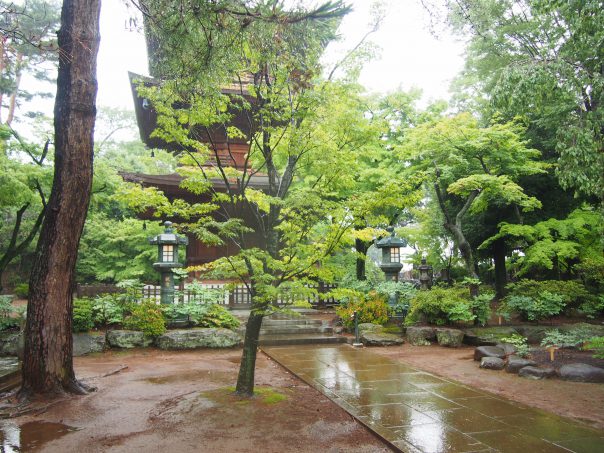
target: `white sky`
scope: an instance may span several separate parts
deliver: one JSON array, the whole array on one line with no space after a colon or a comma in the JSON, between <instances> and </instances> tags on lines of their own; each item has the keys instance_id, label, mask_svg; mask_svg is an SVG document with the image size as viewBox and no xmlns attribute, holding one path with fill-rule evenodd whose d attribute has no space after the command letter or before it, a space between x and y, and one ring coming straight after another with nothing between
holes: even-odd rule
<instances>
[{"instance_id":1,"label":"white sky","mask_svg":"<svg viewBox=\"0 0 604 453\"><path fill-rule=\"evenodd\" d=\"M447 99L449 83L462 66L463 45L444 33L439 39L434 38L428 30L429 16L417 0L390 0L385 2L387 13L380 29L370 37L382 49L381 56L365 65L360 81L369 91L386 92L401 88L405 90L415 86L423 90L425 99ZM101 16L101 44L98 59L98 73L99 89L97 101L99 106L119 107L131 110L133 107L127 72L147 74L146 48L142 33L129 31L125 27L127 8L121 0L103 0ZM340 30L344 41L338 45L339 53L354 46L367 31L370 18L370 0L347 0L355 8L343 21ZM330 48L331 54L337 54L338 50Z\"/></svg>"}]
</instances>

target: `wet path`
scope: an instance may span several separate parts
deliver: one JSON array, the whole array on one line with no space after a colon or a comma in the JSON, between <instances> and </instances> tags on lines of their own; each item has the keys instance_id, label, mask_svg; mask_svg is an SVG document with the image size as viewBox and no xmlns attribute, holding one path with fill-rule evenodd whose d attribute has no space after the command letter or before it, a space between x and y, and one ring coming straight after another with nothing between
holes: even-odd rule
<instances>
[{"instance_id":1,"label":"wet path","mask_svg":"<svg viewBox=\"0 0 604 453\"><path fill-rule=\"evenodd\" d=\"M501 452L520 453L553 452L604 453L604 431L599 431L543 411L527 407L425 372L376 354L367 349L356 349L348 345L333 346L291 346L262 348L269 356L328 397L392 445L405 452Z\"/></svg>"}]
</instances>

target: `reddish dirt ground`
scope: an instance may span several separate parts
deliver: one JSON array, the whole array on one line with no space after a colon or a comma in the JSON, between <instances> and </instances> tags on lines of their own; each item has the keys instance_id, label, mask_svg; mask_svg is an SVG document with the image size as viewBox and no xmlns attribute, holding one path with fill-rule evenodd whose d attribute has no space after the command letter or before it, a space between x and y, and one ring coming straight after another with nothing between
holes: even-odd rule
<instances>
[{"instance_id":1,"label":"reddish dirt ground","mask_svg":"<svg viewBox=\"0 0 604 453\"><path fill-rule=\"evenodd\" d=\"M20 449L3 451L92 452L166 452L306 452L390 452L381 441L325 397L290 374L263 354L258 354L256 382L259 387L270 386L287 397L284 401L270 403L259 397L249 400L234 397L227 387L235 384L241 351L233 350L182 352L164 352L156 350L141 350L132 352L113 352L75 359L77 376L86 382L98 387L98 391L85 396L69 398L54 405L38 416L23 416L1 422L4 447L9 447L16 430ZM68 433L64 425L77 429Z\"/></svg>"},{"instance_id":2,"label":"reddish dirt ground","mask_svg":"<svg viewBox=\"0 0 604 453\"><path fill-rule=\"evenodd\" d=\"M583 421L595 427L604 429L604 384L570 382L554 379L537 381L521 378L514 374L498 371L480 369L477 362L473 360L473 347L464 347L457 349L441 347L436 345L428 346L413 346L406 344L401 347L380 347L372 348L375 352L414 366L422 370L472 386L530 406Z\"/></svg>"}]
</instances>

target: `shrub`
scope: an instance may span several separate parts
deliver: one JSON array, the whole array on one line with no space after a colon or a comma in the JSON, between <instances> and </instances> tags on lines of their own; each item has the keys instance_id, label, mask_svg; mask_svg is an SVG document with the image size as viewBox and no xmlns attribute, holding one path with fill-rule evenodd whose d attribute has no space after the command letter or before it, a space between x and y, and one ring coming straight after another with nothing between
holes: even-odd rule
<instances>
[{"instance_id":1,"label":"shrub","mask_svg":"<svg viewBox=\"0 0 604 453\"><path fill-rule=\"evenodd\" d=\"M534 296L518 295L513 295L507 296L501 309L504 312L514 312L519 314L524 320L537 321L551 317L560 314L566 306L566 303L563 296L545 291L538 295Z\"/></svg>"},{"instance_id":2,"label":"shrub","mask_svg":"<svg viewBox=\"0 0 604 453\"><path fill-rule=\"evenodd\" d=\"M583 327L574 327L565 332L562 332L557 329L547 332L542 340L541 345L545 347L558 347L575 348L581 346L591 338L593 334L589 328Z\"/></svg>"},{"instance_id":3,"label":"shrub","mask_svg":"<svg viewBox=\"0 0 604 453\"><path fill-rule=\"evenodd\" d=\"M439 287L435 287L428 291L419 291L412 300L409 313L405 321L406 325L418 322L423 319L430 324L442 325L457 322L470 322L474 320L476 316L472 313L472 301L469 300L469 294L466 288L460 287L447 288Z\"/></svg>"},{"instance_id":4,"label":"shrub","mask_svg":"<svg viewBox=\"0 0 604 453\"><path fill-rule=\"evenodd\" d=\"M525 279L518 282L507 285L508 297L517 296L522 296L529 297L537 301L542 300L545 293L553 294L562 298L564 305L558 313L567 308L573 308L578 309L588 317L592 318L598 315L604 308L604 302L600 301L597 296L589 292L585 286L579 281L573 280L569 281L553 280L538 281Z\"/></svg>"},{"instance_id":5,"label":"shrub","mask_svg":"<svg viewBox=\"0 0 604 453\"><path fill-rule=\"evenodd\" d=\"M206 310L202 317L197 321L197 325L204 327L212 327L232 329L239 327L240 323L238 319L235 317L223 306L215 304L206 304Z\"/></svg>"},{"instance_id":6,"label":"shrub","mask_svg":"<svg viewBox=\"0 0 604 453\"><path fill-rule=\"evenodd\" d=\"M73 321L72 330L75 332L85 332L90 330L94 327L92 306L92 302L90 299L84 298L79 299L75 298L73 302Z\"/></svg>"},{"instance_id":7,"label":"shrub","mask_svg":"<svg viewBox=\"0 0 604 453\"><path fill-rule=\"evenodd\" d=\"M529 354L529 347L527 343L527 338L517 334L510 335L512 336L502 338L501 340L503 343L507 343L513 345L516 349L516 355L523 357L527 357Z\"/></svg>"},{"instance_id":8,"label":"shrub","mask_svg":"<svg viewBox=\"0 0 604 453\"><path fill-rule=\"evenodd\" d=\"M604 359L604 337L594 337L588 340L584 346L584 349L590 350L594 351L593 357L597 358Z\"/></svg>"},{"instance_id":9,"label":"shrub","mask_svg":"<svg viewBox=\"0 0 604 453\"><path fill-rule=\"evenodd\" d=\"M485 292L487 293L482 293L475 297L473 297L470 304L472 313L476 322L481 325L486 325L486 324L491 316L491 303L495 296L495 294L490 292Z\"/></svg>"},{"instance_id":10,"label":"shrub","mask_svg":"<svg viewBox=\"0 0 604 453\"><path fill-rule=\"evenodd\" d=\"M350 328L354 326L354 313L357 312L358 323L366 323L385 324L388 320L390 309L384 297L379 295L375 291L371 291L365 298L361 298L350 300L336 308L336 313L342 320L345 327Z\"/></svg>"},{"instance_id":11,"label":"shrub","mask_svg":"<svg viewBox=\"0 0 604 453\"><path fill-rule=\"evenodd\" d=\"M15 294L18 298L23 299L24 299L28 298L29 294L29 284L27 283L21 283L17 285L16 285L14 289Z\"/></svg>"},{"instance_id":12,"label":"shrub","mask_svg":"<svg viewBox=\"0 0 604 453\"><path fill-rule=\"evenodd\" d=\"M22 319L22 312L20 316L14 316L15 313L19 314L19 312L13 307L12 302L12 297L5 295L0 295L0 330L3 330L11 328L20 326Z\"/></svg>"},{"instance_id":13,"label":"shrub","mask_svg":"<svg viewBox=\"0 0 604 453\"><path fill-rule=\"evenodd\" d=\"M106 326L112 324L119 324L123 323L125 316L130 310L131 304L121 299L120 295L114 294L104 294L96 297L92 302L92 311L94 324L97 326Z\"/></svg>"},{"instance_id":14,"label":"shrub","mask_svg":"<svg viewBox=\"0 0 604 453\"><path fill-rule=\"evenodd\" d=\"M126 317L123 324L126 329L141 331L146 335L152 337L158 336L164 333L166 329L164 315L163 317L162 309L152 300L143 300L140 304L134 305L129 316Z\"/></svg>"}]
</instances>

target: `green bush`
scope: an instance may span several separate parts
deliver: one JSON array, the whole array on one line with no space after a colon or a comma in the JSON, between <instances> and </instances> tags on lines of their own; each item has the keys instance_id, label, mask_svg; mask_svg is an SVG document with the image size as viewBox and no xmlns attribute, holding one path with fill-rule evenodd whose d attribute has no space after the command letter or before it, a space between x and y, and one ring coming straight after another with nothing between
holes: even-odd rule
<instances>
[{"instance_id":1,"label":"green bush","mask_svg":"<svg viewBox=\"0 0 604 453\"><path fill-rule=\"evenodd\" d=\"M544 290L541 294L533 296L519 295L511 295L506 297L500 310L505 313L518 313L524 320L533 321L537 321L549 318L560 314L566 306L565 298L559 294L551 293Z\"/></svg>"},{"instance_id":2,"label":"green bush","mask_svg":"<svg viewBox=\"0 0 604 453\"><path fill-rule=\"evenodd\" d=\"M472 298L470 304L472 313L476 322L481 325L486 325L488 321L491 316L491 304L496 294L489 292L485 292L480 294L477 296Z\"/></svg>"},{"instance_id":3,"label":"green bush","mask_svg":"<svg viewBox=\"0 0 604 453\"><path fill-rule=\"evenodd\" d=\"M132 304L123 300L122 295L116 294L104 294L96 297L92 302L93 321L95 325L101 327L113 324L119 324L123 323L125 317L129 312Z\"/></svg>"},{"instance_id":4,"label":"green bush","mask_svg":"<svg viewBox=\"0 0 604 453\"><path fill-rule=\"evenodd\" d=\"M20 317L19 315L19 311L14 308L12 304L12 297L5 295L0 295L0 330L11 329L9 328L19 327L22 321L22 312Z\"/></svg>"},{"instance_id":5,"label":"green bush","mask_svg":"<svg viewBox=\"0 0 604 453\"><path fill-rule=\"evenodd\" d=\"M130 314L124 319L123 326L127 329L141 331L146 335L152 337L158 336L162 334L166 331L165 321L161 307L157 305L155 301L151 300L145 300L133 306Z\"/></svg>"},{"instance_id":6,"label":"green bush","mask_svg":"<svg viewBox=\"0 0 604 453\"><path fill-rule=\"evenodd\" d=\"M90 330L94 327L92 305L92 300L85 298L79 299L74 299L73 304L73 321L72 330L75 332L85 332Z\"/></svg>"},{"instance_id":7,"label":"green bush","mask_svg":"<svg viewBox=\"0 0 604 453\"><path fill-rule=\"evenodd\" d=\"M371 291L366 297L352 299L336 308L336 313L342 320L345 327L350 328L354 327L354 313L357 313L358 323L372 323L384 325L388 320L390 309L384 297L379 295L375 291Z\"/></svg>"},{"instance_id":8,"label":"green bush","mask_svg":"<svg viewBox=\"0 0 604 453\"><path fill-rule=\"evenodd\" d=\"M405 321L406 324L412 324L424 320L430 324L443 325L458 322L472 322L477 317L472 311L473 307L473 303L470 298L467 288L461 287L446 288L442 287L434 287L428 291L419 291L411 301L410 311Z\"/></svg>"},{"instance_id":9,"label":"green bush","mask_svg":"<svg viewBox=\"0 0 604 453\"><path fill-rule=\"evenodd\" d=\"M542 300L544 293L553 294L562 298L564 305L558 314L566 309L577 309L588 317L592 318L596 316L604 310L604 302L600 301L598 297L588 291L584 284L576 280L565 281L559 280L549 280L539 281L524 279L518 282L507 285L508 297L517 296L529 297L536 301Z\"/></svg>"},{"instance_id":10,"label":"green bush","mask_svg":"<svg viewBox=\"0 0 604 453\"><path fill-rule=\"evenodd\" d=\"M514 334L510 336L502 338L501 340L503 343L507 343L513 345L516 349L516 355L523 357L527 357L529 354L529 347L527 342L527 338L518 334Z\"/></svg>"},{"instance_id":11,"label":"green bush","mask_svg":"<svg viewBox=\"0 0 604 453\"><path fill-rule=\"evenodd\" d=\"M205 304L206 310L202 317L198 320L196 324L202 327L211 327L233 329L237 328L240 324L239 320L230 313L224 306L216 304Z\"/></svg>"},{"instance_id":12,"label":"green bush","mask_svg":"<svg viewBox=\"0 0 604 453\"><path fill-rule=\"evenodd\" d=\"M541 343L542 346L547 347L560 347L573 348L580 347L593 336L591 329L581 326L579 327L574 327L564 332L555 329L546 333Z\"/></svg>"},{"instance_id":13,"label":"green bush","mask_svg":"<svg viewBox=\"0 0 604 453\"><path fill-rule=\"evenodd\" d=\"M17 285L16 285L14 289L15 294L18 298L23 299L24 299L28 298L29 294L29 284L27 283L21 283Z\"/></svg>"},{"instance_id":14,"label":"green bush","mask_svg":"<svg viewBox=\"0 0 604 453\"><path fill-rule=\"evenodd\" d=\"M604 337L593 337L587 341L585 345L584 344L584 349L594 351L593 357L597 358L604 359Z\"/></svg>"}]
</instances>

